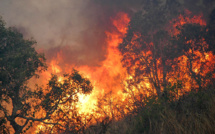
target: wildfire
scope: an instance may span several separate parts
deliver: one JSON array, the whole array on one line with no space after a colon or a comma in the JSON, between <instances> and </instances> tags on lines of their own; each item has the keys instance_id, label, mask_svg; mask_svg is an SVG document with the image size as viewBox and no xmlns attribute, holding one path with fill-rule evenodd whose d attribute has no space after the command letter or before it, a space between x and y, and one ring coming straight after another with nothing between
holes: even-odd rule
<instances>
[{"instance_id":1,"label":"wildfire","mask_svg":"<svg viewBox=\"0 0 215 134\"><path fill-rule=\"evenodd\" d=\"M93 67L83 66L77 67L73 65L68 65L64 67L62 67L59 65L62 59L60 55L63 53L58 53L56 58L51 60L49 69L48 70L48 74L50 75L43 75L46 76L50 76L51 73L55 73L59 74L66 73L70 73L73 68L75 68L85 75L85 77L89 78L92 83L94 87L94 90L89 95L79 94L78 95L79 101L77 105L78 110L80 115L84 115L93 114L98 116L97 119L105 115L94 113L99 110L98 109L97 104L98 106L98 98L110 92L112 92L118 99L125 100L126 96L127 95L122 95L122 82L124 78L125 80L126 74L126 69L122 67L121 60L121 55L117 47L122 42L123 38L126 33L128 24L130 20L127 14L122 12L119 12L115 17L111 18L113 24L113 28L108 31L104 32L106 33L106 41L108 45L106 60L103 61L101 66L99 67ZM39 130L44 130L43 124L37 126L37 132L39 132ZM60 76L58 81L62 83L62 77ZM109 107L105 108L106 112L110 111Z\"/></svg>"},{"instance_id":2,"label":"wildfire","mask_svg":"<svg viewBox=\"0 0 215 134\"><path fill-rule=\"evenodd\" d=\"M202 14L198 15L196 15L192 16L192 14L189 10L185 10L185 15L180 14L178 18L177 16L177 18L172 20L173 21L170 21L171 30L168 32L170 32L174 35L176 35L180 33L181 32L177 29L180 28L184 25L189 23L194 24L198 24L204 26L206 26L206 22L203 18L203 15Z\"/></svg>"},{"instance_id":3,"label":"wildfire","mask_svg":"<svg viewBox=\"0 0 215 134\"><path fill-rule=\"evenodd\" d=\"M56 55L58 56L51 60L48 72L45 76L50 76L51 73L55 73L59 74L66 73L70 73L73 68L78 70L88 78L89 78L93 85L94 89L91 94L87 95L82 94L78 94L79 101L77 107L80 115L94 115L94 118L100 119L101 118L107 116L117 119L122 118L125 114L134 109L132 104L136 101L143 101L143 95L148 96L152 94L157 94L149 79L144 76L140 76L142 81L134 85L130 84L135 82L135 69L138 68L141 70L148 68L142 65L140 60L135 62L128 74L127 70L123 66L121 62L122 56L117 47L123 40L128 28L128 24L130 19L126 13L120 12L115 17L111 18L112 22L113 28L105 32L106 34L106 41L108 45L106 58L99 67L79 66L70 65L60 66L61 59L61 52ZM198 85L191 79L188 68L189 60L186 55L182 55L176 59L174 59L177 64L178 68L174 65L172 72L167 75L169 83L177 83L177 79L178 80L182 81L183 85L186 85L183 89L178 92L178 96L190 90L193 85ZM196 73L204 73L200 75L205 75L210 72L213 68L210 66L215 65L215 56L211 53L200 53L199 51L195 51L196 58L199 58L193 64L192 70ZM177 18L171 21L170 20L171 28L168 27L170 33L175 36L181 33L176 27L181 27L185 24L190 23L200 24L205 26L206 22L202 19L202 15L191 16L191 12L187 11L185 15L181 15ZM148 59L140 59L143 60L151 60L152 51L140 50L143 57L148 57ZM130 59L133 60L139 56L132 53L125 53L130 58L125 61L128 65L132 64ZM140 49L140 45L135 43L135 40L142 35L138 33L134 33L134 37L132 39L132 43L135 47ZM161 81L162 76L162 72L161 68L158 68L158 76ZM202 47L207 48L206 42L202 38ZM38 125L37 130L43 129L43 125ZM157 63L160 67L161 63L161 59L157 59ZM63 77L59 77L59 82L62 82ZM153 41L148 46L154 46ZM191 53L190 49L187 54ZM203 67L205 70L201 70ZM102 99L106 97L108 99ZM101 109L104 111L99 111ZM97 100L101 98L101 100ZM102 102L103 104L99 103Z\"/></svg>"},{"instance_id":4,"label":"wildfire","mask_svg":"<svg viewBox=\"0 0 215 134\"><path fill-rule=\"evenodd\" d=\"M190 40L186 43L191 45L193 48L189 50L186 54L181 56L176 59L174 59L178 61L178 65L180 69L177 71L178 70L174 68L175 76L176 78L176 75L180 76L179 78L185 86L184 85L183 90L180 90L178 94L180 95L186 93L184 92L189 92L192 88L193 87L198 87L199 85L194 81L192 79L190 75L189 71L192 72L192 71L196 73L196 75L200 75L204 77L209 73L212 72L212 68L211 67L215 65L214 59L214 55L209 52L205 52L204 50L208 48L208 44L206 42L204 38L202 38L200 44L202 45L200 45L203 49L203 51L201 51L196 48L198 50L194 50L194 49L196 46L195 42L194 40ZM185 15L181 15L176 19L173 21L175 22L173 25L173 31L169 31L172 32L174 36L175 35L179 34L181 32L178 30L177 29L178 26L179 28L186 24L190 23L191 24L197 24L202 26L206 26L206 23L204 19L202 14L192 16L192 14L190 11L186 10L185 11ZM193 59L197 59L193 61L192 60L192 65L191 70L188 70L188 66L191 66L189 62L190 62L189 56L194 54ZM207 82L202 85L207 84ZM204 80L202 79L202 81L206 81ZM172 20L171 24L173 22ZM201 69L205 68L204 69L204 70Z\"/></svg>"},{"instance_id":5,"label":"wildfire","mask_svg":"<svg viewBox=\"0 0 215 134\"><path fill-rule=\"evenodd\" d=\"M82 113L87 113L91 112L96 109L97 97L109 92L116 92L121 90L122 88L121 81L124 79L126 71L122 66L121 61L120 63L121 57L120 53L118 49L118 47L117 49L119 43L121 43L124 36L126 34L127 26L130 20L127 14L121 12L117 14L115 18L112 18L113 26L118 30L111 30L106 32L106 37L107 35L106 41L108 45L107 55L106 60L104 60L101 67L93 68L93 69L86 66L82 67L79 67L77 70L87 75L94 85L94 89L92 93L91 94L87 96L81 97L82 98L81 102L85 102L81 104L80 111L84 112ZM83 99L85 99L89 100L87 101Z\"/></svg>"}]
</instances>

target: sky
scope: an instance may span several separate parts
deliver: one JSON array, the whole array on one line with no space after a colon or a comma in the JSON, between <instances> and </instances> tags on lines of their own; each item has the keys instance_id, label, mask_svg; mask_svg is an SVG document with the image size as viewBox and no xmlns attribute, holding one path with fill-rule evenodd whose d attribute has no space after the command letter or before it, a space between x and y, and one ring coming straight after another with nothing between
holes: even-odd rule
<instances>
[{"instance_id":1,"label":"sky","mask_svg":"<svg viewBox=\"0 0 215 134\"><path fill-rule=\"evenodd\" d=\"M65 55L65 61L70 64L75 64L78 66L84 65L95 66L99 66L100 62L104 60L107 52L106 49L107 45L105 42L105 31L109 29L111 16L117 12L127 10L128 12L128 6L130 11L134 10L132 6L133 1L125 0L119 0L115 1L111 0L66 0L0 0L0 14L8 27L15 27L23 34L26 39L33 39L37 41L36 49L44 52L47 59L50 59L55 56L56 57L57 52L62 51ZM134 0L139 1L141 0Z\"/></svg>"},{"instance_id":2,"label":"sky","mask_svg":"<svg viewBox=\"0 0 215 134\"><path fill-rule=\"evenodd\" d=\"M0 15L8 26L16 27L23 34L26 39L30 39L32 38L37 41L36 49L44 52L47 59L51 59L52 57L56 57L58 52L64 53L65 57L64 59L66 63L71 64L75 64L78 66L84 65L93 66L99 66L100 64L105 58L107 54L107 45L105 41L106 36L104 32L111 28L110 25L110 18L117 12L124 12L131 13L136 11L141 8L141 0L0 0Z\"/></svg>"},{"instance_id":3,"label":"sky","mask_svg":"<svg viewBox=\"0 0 215 134\"><path fill-rule=\"evenodd\" d=\"M0 0L0 14L8 26L16 27L21 33L23 33L25 38L28 39L32 38L37 41L36 48L45 51L47 58L54 55L58 51L62 50L66 50L66 53L72 53L70 59L79 60L80 64L84 64L83 62L91 60L98 62L101 60L103 60L105 51L103 51L105 46L104 42L104 28L100 25L105 23L101 18L101 11L99 6L97 6L88 0ZM86 61L81 61L82 58Z\"/></svg>"}]
</instances>

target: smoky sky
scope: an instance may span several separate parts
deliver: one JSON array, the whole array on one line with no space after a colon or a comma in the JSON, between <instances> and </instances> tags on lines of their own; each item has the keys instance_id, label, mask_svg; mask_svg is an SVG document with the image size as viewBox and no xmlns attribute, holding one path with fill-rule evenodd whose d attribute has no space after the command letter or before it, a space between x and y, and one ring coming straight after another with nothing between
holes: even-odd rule
<instances>
[{"instance_id":1,"label":"smoky sky","mask_svg":"<svg viewBox=\"0 0 215 134\"><path fill-rule=\"evenodd\" d=\"M63 55L64 62L68 64L82 65L97 66L105 59L107 52L105 38L106 38L105 31L111 29L110 18L114 16L118 12L122 11L127 13L131 15L135 12L141 9L141 3L145 0L0 0L0 14L8 26L16 27L23 34L26 39L32 38L37 41L36 49L41 50L45 53L46 58L49 60L56 56L58 52L61 52ZM184 3L186 2L183 0L178 0Z\"/></svg>"},{"instance_id":2,"label":"smoky sky","mask_svg":"<svg viewBox=\"0 0 215 134\"><path fill-rule=\"evenodd\" d=\"M131 5L132 1L125 1L119 0L118 2L101 0L103 1L91 0L0 0L0 14L5 22L7 26L15 27L23 34L26 39L32 38L37 41L36 49L42 50L48 60L54 57L57 53L61 51L64 55L65 62L69 64L84 65L89 65L96 66L100 64L100 62L104 60L106 55L106 49L107 45L105 42L105 38L106 36L104 31L110 29L110 17L114 15L117 11L126 11L131 12L135 9Z\"/></svg>"}]
</instances>

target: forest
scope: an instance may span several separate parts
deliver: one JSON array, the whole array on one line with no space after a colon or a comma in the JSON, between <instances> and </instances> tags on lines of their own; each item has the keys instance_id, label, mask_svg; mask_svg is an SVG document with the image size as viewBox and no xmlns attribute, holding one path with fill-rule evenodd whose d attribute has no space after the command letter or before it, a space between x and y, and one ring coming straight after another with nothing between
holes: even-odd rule
<instances>
[{"instance_id":1,"label":"forest","mask_svg":"<svg viewBox=\"0 0 215 134\"><path fill-rule=\"evenodd\" d=\"M48 134L52 133L67 134L173 134L211 134L215 133L215 6L215 2L211 0L186 1L182 0L109 0L88 0L86 6L92 6L89 9L85 8L77 14L79 20L69 21L66 12L65 20L60 21L56 18L49 20L51 15L45 16L51 28L54 22L53 31L37 34L40 23L27 23L28 19L19 24L19 20L13 21L7 18L7 14L0 10L0 58L0 134L32 134ZM58 10L55 6L73 6L67 3L60 2L49 9L66 11L71 9L67 8ZM44 11L50 13L47 6ZM83 28L80 34L77 28ZM80 7L84 4L80 1ZM65 24L65 28L59 27ZM37 19L41 20L38 14ZM79 27L73 29L69 27ZM49 37L54 39L49 41Z\"/></svg>"}]
</instances>

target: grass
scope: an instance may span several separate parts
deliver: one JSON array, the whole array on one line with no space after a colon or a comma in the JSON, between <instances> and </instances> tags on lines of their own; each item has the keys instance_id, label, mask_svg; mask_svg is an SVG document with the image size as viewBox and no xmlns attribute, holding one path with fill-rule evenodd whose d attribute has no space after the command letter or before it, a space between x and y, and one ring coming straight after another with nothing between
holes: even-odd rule
<instances>
[{"instance_id":1,"label":"grass","mask_svg":"<svg viewBox=\"0 0 215 134\"><path fill-rule=\"evenodd\" d=\"M161 99L155 99L155 97L147 98L147 102L145 106L138 109L136 115L129 115L122 120L118 121L113 121L106 126L106 131L95 131L99 129L95 129L90 133L118 134L215 134L215 89L211 87L206 90L197 92L191 92L183 96L179 99L174 101L165 101ZM98 124L96 127L101 128L102 124Z\"/></svg>"}]
</instances>

